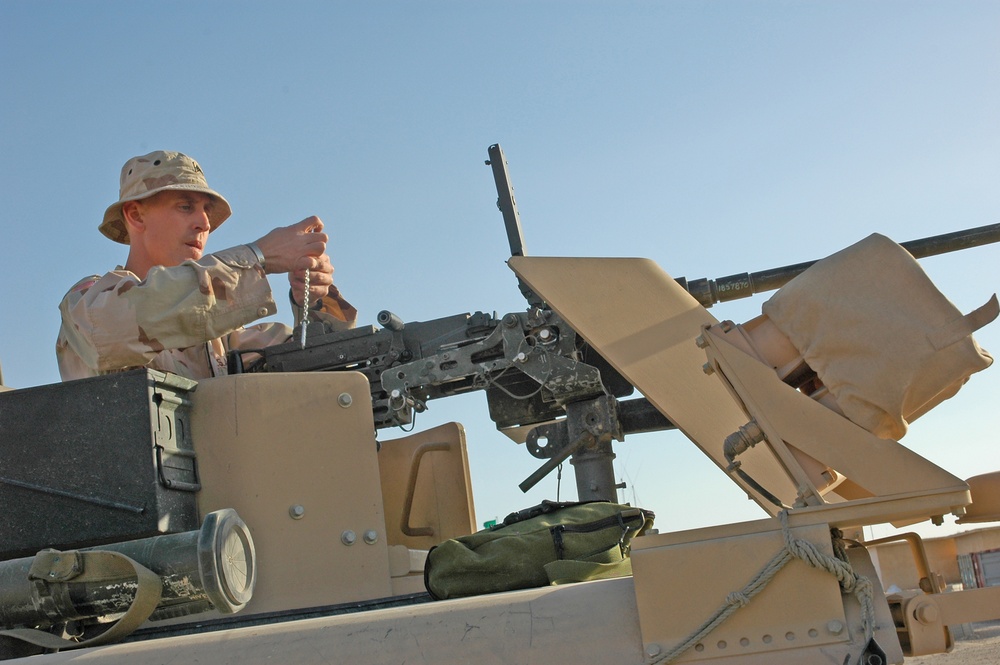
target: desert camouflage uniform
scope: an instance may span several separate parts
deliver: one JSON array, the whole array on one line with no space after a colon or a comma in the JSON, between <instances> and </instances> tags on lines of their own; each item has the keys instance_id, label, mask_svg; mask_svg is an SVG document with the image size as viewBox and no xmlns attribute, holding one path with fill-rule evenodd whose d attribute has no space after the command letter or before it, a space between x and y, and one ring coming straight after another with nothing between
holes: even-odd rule
<instances>
[{"instance_id":1,"label":"desert camouflage uniform","mask_svg":"<svg viewBox=\"0 0 1000 665\"><path fill-rule=\"evenodd\" d=\"M169 268L153 266L144 281L121 267L102 276L92 276L79 281L66 295L60 305L62 323L56 347L59 370L64 381L140 367L169 371L195 380L227 374L227 354L230 349L255 349L289 340L291 329L282 323L265 323L243 328L247 323L277 313L270 286L252 248L238 246ZM337 328L353 328L357 312L332 286L319 309L310 312L311 319L325 321Z\"/></svg>"}]
</instances>

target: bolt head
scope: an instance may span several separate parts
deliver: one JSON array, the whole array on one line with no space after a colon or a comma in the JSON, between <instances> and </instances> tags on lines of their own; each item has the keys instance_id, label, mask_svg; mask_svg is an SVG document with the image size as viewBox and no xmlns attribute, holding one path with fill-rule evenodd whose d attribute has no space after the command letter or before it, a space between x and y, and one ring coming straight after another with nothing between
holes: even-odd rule
<instances>
[{"instance_id":1,"label":"bolt head","mask_svg":"<svg viewBox=\"0 0 1000 665\"><path fill-rule=\"evenodd\" d=\"M939 609L934 604L926 602L921 602L914 610L914 616L921 624L930 625L937 623L940 617Z\"/></svg>"},{"instance_id":2,"label":"bolt head","mask_svg":"<svg viewBox=\"0 0 1000 665\"><path fill-rule=\"evenodd\" d=\"M341 393L338 397L338 404L342 407L346 408L351 406L353 400L351 394L344 392L346 393Z\"/></svg>"},{"instance_id":3,"label":"bolt head","mask_svg":"<svg viewBox=\"0 0 1000 665\"><path fill-rule=\"evenodd\" d=\"M291 518L298 520L304 516L305 511L304 506L299 504L295 504L290 506L288 511Z\"/></svg>"},{"instance_id":4,"label":"bolt head","mask_svg":"<svg viewBox=\"0 0 1000 665\"><path fill-rule=\"evenodd\" d=\"M844 629L844 625L841 621L837 620L832 620L827 623L827 629L831 634L835 635L839 635Z\"/></svg>"},{"instance_id":5,"label":"bolt head","mask_svg":"<svg viewBox=\"0 0 1000 665\"><path fill-rule=\"evenodd\" d=\"M378 533L375 529L366 530L363 536L364 542L369 545L375 544L378 540Z\"/></svg>"},{"instance_id":6,"label":"bolt head","mask_svg":"<svg viewBox=\"0 0 1000 665\"><path fill-rule=\"evenodd\" d=\"M341 534L341 539L342 543L349 546L354 544L357 539L356 533L351 530L346 530Z\"/></svg>"}]
</instances>

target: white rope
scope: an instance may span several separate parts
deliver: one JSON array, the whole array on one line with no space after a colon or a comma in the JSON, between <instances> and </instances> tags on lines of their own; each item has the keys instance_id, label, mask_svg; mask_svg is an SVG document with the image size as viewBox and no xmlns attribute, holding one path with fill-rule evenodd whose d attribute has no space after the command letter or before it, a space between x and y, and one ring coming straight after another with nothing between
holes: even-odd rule
<instances>
[{"instance_id":1,"label":"white rope","mask_svg":"<svg viewBox=\"0 0 1000 665\"><path fill-rule=\"evenodd\" d=\"M651 660L652 665L671 662L700 641L740 608L749 604L751 598L759 593L790 560L797 558L816 568L825 570L836 576L844 592L854 593L862 607L862 624L865 634L865 646L871 641L874 631L874 612L872 584L867 578L855 574L847 561L824 554L811 543L805 540L794 538L788 526L787 511L780 511L778 515L785 543L784 548L769 561L743 589L729 594L721 607L686 639L669 651ZM835 552L844 553L843 545L835 545Z\"/></svg>"}]
</instances>

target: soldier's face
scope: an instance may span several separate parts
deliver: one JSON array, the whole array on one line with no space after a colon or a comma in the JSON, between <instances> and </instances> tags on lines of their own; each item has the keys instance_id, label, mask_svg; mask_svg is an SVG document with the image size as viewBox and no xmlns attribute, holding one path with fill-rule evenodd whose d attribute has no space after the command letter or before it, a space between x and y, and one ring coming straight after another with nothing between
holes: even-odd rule
<instances>
[{"instance_id":1,"label":"soldier's face","mask_svg":"<svg viewBox=\"0 0 1000 665\"><path fill-rule=\"evenodd\" d=\"M153 265L175 266L186 260L196 260L202 257L210 228L209 214L214 200L208 195L198 192L167 190L141 202L140 211L144 227L141 239Z\"/></svg>"}]
</instances>

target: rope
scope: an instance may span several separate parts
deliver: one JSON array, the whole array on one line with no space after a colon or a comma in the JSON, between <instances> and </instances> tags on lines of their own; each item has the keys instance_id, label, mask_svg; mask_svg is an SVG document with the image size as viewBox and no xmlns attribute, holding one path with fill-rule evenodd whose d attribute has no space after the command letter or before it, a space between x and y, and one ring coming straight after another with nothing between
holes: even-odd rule
<instances>
[{"instance_id":1,"label":"rope","mask_svg":"<svg viewBox=\"0 0 1000 665\"><path fill-rule=\"evenodd\" d=\"M833 547L837 557L831 557L823 553L813 544L805 540L794 538L788 525L787 511L783 510L778 513L784 540L784 548L771 559L743 589L728 594L724 604L686 639L670 650L653 659L651 665L671 662L700 641L739 609L746 606L777 574L790 560L799 559L814 567L828 571L837 578L844 592L855 594L862 608L862 625L865 635L865 645L871 642L874 632L874 617L873 588L870 580L854 573L846 558L846 548L838 530L834 531Z\"/></svg>"}]
</instances>

